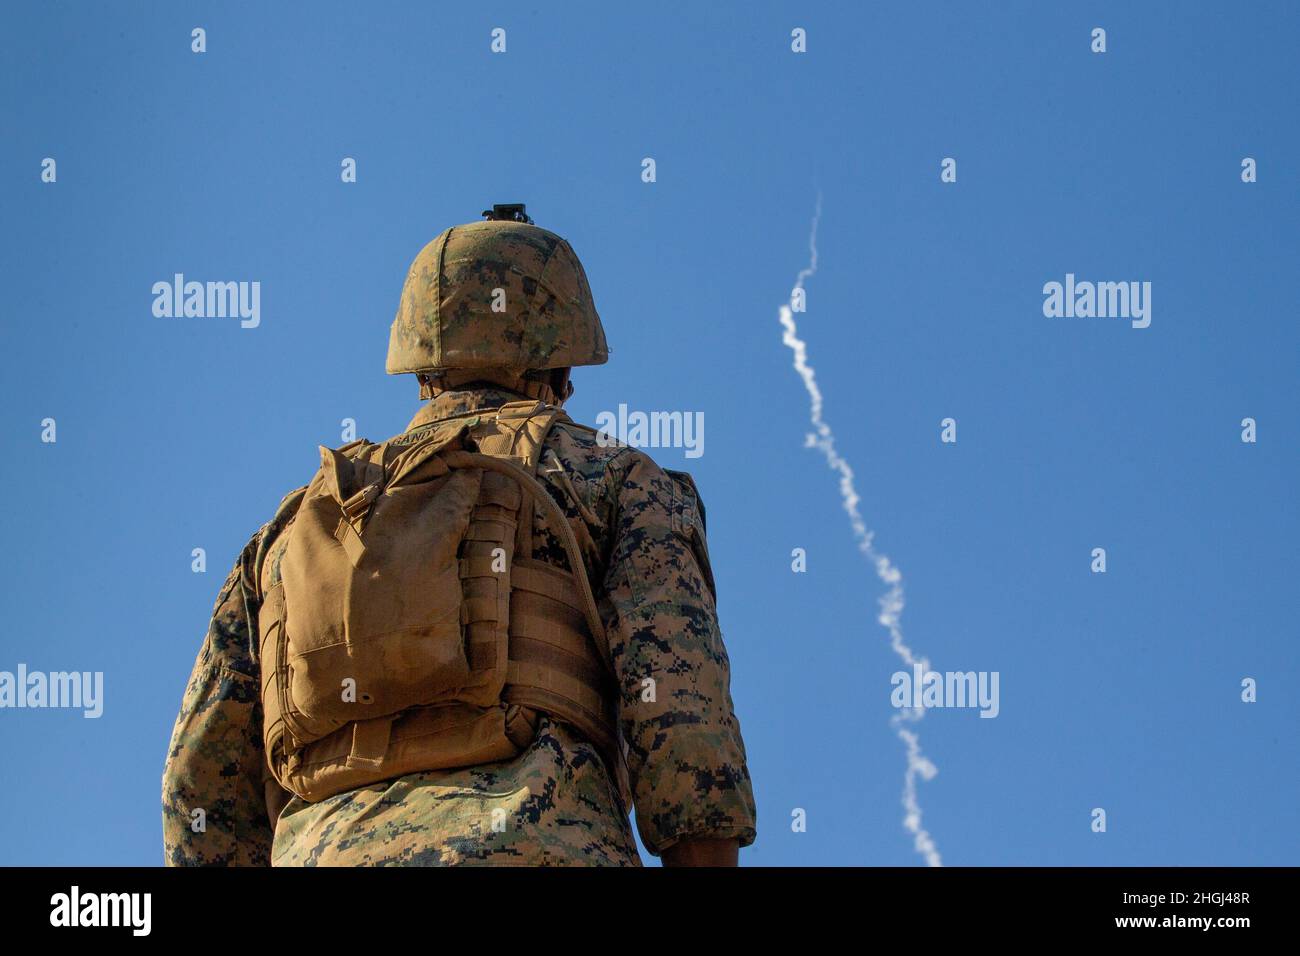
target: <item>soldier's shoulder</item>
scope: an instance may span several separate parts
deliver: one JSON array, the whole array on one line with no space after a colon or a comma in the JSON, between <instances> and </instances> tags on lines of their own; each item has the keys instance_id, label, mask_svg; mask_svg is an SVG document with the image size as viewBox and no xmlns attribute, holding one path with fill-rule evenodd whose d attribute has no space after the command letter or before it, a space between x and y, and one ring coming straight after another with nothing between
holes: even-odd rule
<instances>
[{"instance_id":1,"label":"soldier's shoulder","mask_svg":"<svg viewBox=\"0 0 1300 956\"><path fill-rule=\"evenodd\" d=\"M665 473L675 484L678 497L682 500L683 508L688 512L692 512L698 516L699 529L702 534L706 529L706 514L703 498L693 477L690 473L685 471L665 468Z\"/></svg>"},{"instance_id":2,"label":"soldier's shoulder","mask_svg":"<svg viewBox=\"0 0 1300 956\"><path fill-rule=\"evenodd\" d=\"M595 428L567 419L556 420L547 439L547 446L568 466L577 470L589 479L624 472L641 454L638 450L620 442L611 436Z\"/></svg>"},{"instance_id":3,"label":"soldier's shoulder","mask_svg":"<svg viewBox=\"0 0 1300 956\"><path fill-rule=\"evenodd\" d=\"M589 479L602 476L620 481L634 471L641 478L658 476L675 486L676 494L703 510L702 497L692 475L685 471L663 467L644 450L629 445L598 429L568 420L556 422L547 443L566 464L578 469Z\"/></svg>"}]
</instances>

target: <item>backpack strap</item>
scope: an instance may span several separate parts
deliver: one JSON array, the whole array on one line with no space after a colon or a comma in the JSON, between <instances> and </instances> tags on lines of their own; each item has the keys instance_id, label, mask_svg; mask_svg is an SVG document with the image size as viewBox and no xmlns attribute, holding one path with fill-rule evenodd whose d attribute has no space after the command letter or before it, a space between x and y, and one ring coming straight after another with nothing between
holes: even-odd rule
<instances>
[{"instance_id":1,"label":"backpack strap","mask_svg":"<svg viewBox=\"0 0 1300 956\"><path fill-rule=\"evenodd\" d=\"M482 454L514 462L531 473L536 469L546 437L555 421L568 420L568 416L558 407L535 400L525 400L504 404L494 414L469 431Z\"/></svg>"},{"instance_id":2,"label":"backpack strap","mask_svg":"<svg viewBox=\"0 0 1300 956\"><path fill-rule=\"evenodd\" d=\"M625 812L631 805L630 782L617 721L616 676L603 623L586 572L578 540L565 514L533 472L510 460L477 452L444 451L443 458L451 468L477 467L510 475L520 487L526 507L521 507L520 535L528 535L523 549L517 548L512 566L509 641L505 699L565 719L583 732L606 758ZM532 508L540 509L564 546L571 572L532 559Z\"/></svg>"},{"instance_id":3,"label":"backpack strap","mask_svg":"<svg viewBox=\"0 0 1300 956\"><path fill-rule=\"evenodd\" d=\"M578 587L582 612L601 657L613 672L603 626L590 584L582 570L585 566L573 531L566 517L545 488L534 476L512 462L485 454L456 450L443 452L444 459L451 468L480 468L505 474L513 478L521 488L547 516L549 522L555 526L572 566L578 568L571 576Z\"/></svg>"}]
</instances>

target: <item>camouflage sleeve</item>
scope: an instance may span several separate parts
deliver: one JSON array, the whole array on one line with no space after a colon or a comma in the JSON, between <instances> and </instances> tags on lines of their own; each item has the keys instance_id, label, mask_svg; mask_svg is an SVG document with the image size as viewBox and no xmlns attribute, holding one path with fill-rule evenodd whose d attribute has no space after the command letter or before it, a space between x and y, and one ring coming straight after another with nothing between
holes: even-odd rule
<instances>
[{"instance_id":1,"label":"camouflage sleeve","mask_svg":"<svg viewBox=\"0 0 1300 956\"><path fill-rule=\"evenodd\" d=\"M631 451L621 457L623 477L617 490L613 545L605 578L606 616L611 651L621 690L621 719L640 835L648 851L657 855L683 838L735 838L745 847L755 839L755 808L742 737L729 692L729 662L718 623L700 504L688 476L678 482L641 452Z\"/></svg>"},{"instance_id":2,"label":"camouflage sleeve","mask_svg":"<svg viewBox=\"0 0 1300 956\"><path fill-rule=\"evenodd\" d=\"M256 627L256 604L251 575L257 537L247 546L222 588L184 695L171 738L162 784L165 863L172 866L268 865L272 835L263 788L258 667L254 655Z\"/></svg>"}]
</instances>

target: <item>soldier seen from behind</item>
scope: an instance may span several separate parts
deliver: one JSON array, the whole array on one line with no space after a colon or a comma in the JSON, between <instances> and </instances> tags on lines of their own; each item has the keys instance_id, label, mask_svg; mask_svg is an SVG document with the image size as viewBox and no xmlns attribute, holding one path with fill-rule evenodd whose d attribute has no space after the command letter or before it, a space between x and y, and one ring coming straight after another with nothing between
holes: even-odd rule
<instances>
[{"instance_id":1,"label":"soldier seen from behind","mask_svg":"<svg viewBox=\"0 0 1300 956\"><path fill-rule=\"evenodd\" d=\"M566 241L528 221L522 206L498 206L482 221L447 229L421 251L410 268L391 333L386 371L417 375L425 402L402 434L375 445L363 440L320 453L320 468L247 543L220 593L175 723L163 779L164 856L171 865L640 865L628 815L634 809L642 843L668 865L732 865L755 836L755 811L744 747L729 690L729 663L717 620L702 503L692 479L570 420L561 407L571 393L570 368L607 361L605 335L582 266Z\"/></svg>"}]
</instances>

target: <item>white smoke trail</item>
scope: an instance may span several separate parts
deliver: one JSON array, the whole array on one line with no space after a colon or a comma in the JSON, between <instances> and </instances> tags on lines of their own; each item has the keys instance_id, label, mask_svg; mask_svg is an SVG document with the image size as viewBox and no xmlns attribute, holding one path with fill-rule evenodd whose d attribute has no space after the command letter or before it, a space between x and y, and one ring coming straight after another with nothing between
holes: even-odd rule
<instances>
[{"instance_id":1,"label":"white smoke trail","mask_svg":"<svg viewBox=\"0 0 1300 956\"><path fill-rule=\"evenodd\" d=\"M810 419L813 430L806 436L806 447L820 449L829 467L839 475L839 490L859 549L874 566L877 575L889 590L880 600L881 612L877 621L888 630L892 649L910 669L918 663L923 673L930 671L928 659L918 658L904 640L900 623L904 602L901 573L884 554L874 548L874 532L866 526L858 507L860 500L855 488L853 470L836 450L833 431L823 419L823 399L812 367L808 364L806 343L798 338L794 315L794 299L817 269L816 235L823 202L819 193L809 240L810 263L798 273L790 302L780 307L779 318L784 330L782 340L794 353L794 370L800 375L810 399ZM917 796L917 777L930 781L937 772L936 766L922 754L917 733L905 725L921 720L925 708L903 708L890 721L905 746L907 761L902 798L905 829L913 835L915 848L930 866L942 866L936 843L922 825L922 813Z\"/></svg>"}]
</instances>

